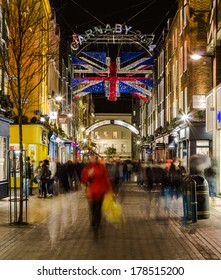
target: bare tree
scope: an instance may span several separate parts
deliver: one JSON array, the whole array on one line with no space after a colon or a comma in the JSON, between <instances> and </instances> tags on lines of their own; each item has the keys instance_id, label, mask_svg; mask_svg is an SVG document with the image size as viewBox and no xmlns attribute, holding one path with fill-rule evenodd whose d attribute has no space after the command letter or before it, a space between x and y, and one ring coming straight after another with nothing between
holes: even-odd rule
<instances>
[{"instance_id":1,"label":"bare tree","mask_svg":"<svg viewBox=\"0 0 221 280\"><path fill-rule=\"evenodd\" d=\"M51 50L57 48L51 48L49 40L49 24L52 16L48 0L10 0L5 2L5 18L8 18L7 40L4 48L2 44L0 49L1 63L7 76L9 93L14 104L15 113L18 117L19 133L20 165L20 192L19 223L23 223L23 180L24 174L23 144L23 132L22 128L23 120L23 116L41 108L47 113L47 77L49 60L56 54L50 53Z\"/></svg>"}]
</instances>

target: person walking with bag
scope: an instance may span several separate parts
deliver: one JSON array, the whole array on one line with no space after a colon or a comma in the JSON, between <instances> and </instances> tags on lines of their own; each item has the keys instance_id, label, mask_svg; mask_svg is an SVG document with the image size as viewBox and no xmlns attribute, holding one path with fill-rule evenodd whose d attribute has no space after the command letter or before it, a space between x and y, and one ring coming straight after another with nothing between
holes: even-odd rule
<instances>
[{"instance_id":1,"label":"person walking with bag","mask_svg":"<svg viewBox=\"0 0 221 280\"><path fill-rule=\"evenodd\" d=\"M91 224L94 234L97 234L100 224L102 216L101 210L104 197L105 194L111 191L111 185L109 175L107 170L104 164L100 163L97 158L96 154L92 153L89 156L89 162L83 169L81 175L81 183L86 185L86 193L89 203L91 218Z\"/></svg>"}]
</instances>

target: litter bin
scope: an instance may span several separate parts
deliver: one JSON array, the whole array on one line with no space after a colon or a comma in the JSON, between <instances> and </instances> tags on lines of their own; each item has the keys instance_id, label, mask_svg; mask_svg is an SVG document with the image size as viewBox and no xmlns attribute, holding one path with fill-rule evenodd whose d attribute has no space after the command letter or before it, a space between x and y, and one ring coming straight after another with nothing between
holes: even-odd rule
<instances>
[{"instance_id":1,"label":"litter bin","mask_svg":"<svg viewBox=\"0 0 221 280\"><path fill-rule=\"evenodd\" d=\"M194 208L194 203L196 206L196 211L197 219L207 219L210 217L209 200L209 189L207 180L202 176L200 175L191 175L190 177L189 184L187 189L188 209L188 217L189 219L193 218L194 212L193 214Z\"/></svg>"}]
</instances>

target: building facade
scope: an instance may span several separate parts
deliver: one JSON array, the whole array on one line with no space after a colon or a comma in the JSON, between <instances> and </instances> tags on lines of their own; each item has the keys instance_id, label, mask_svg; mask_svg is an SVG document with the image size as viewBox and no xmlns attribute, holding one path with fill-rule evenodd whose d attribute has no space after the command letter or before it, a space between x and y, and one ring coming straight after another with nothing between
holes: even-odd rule
<instances>
[{"instance_id":1,"label":"building facade","mask_svg":"<svg viewBox=\"0 0 221 280\"><path fill-rule=\"evenodd\" d=\"M155 72L155 91L151 100L148 106L148 134L151 140L152 159L158 161L162 159L165 160L169 158L180 157L188 169L191 155L200 153L210 156L212 149L212 135L205 128L205 124L206 96L211 87L211 57L204 57L204 61L200 63L191 59L191 55L198 50L206 50L206 43L207 39L205 30L207 29L208 23L207 19L210 11L210 1L196 1L180 0L178 3L178 9L174 18L168 20L168 24L163 33L162 39L160 43L157 47Z\"/></svg>"},{"instance_id":2,"label":"building facade","mask_svg":"<svg viewBox=\"0 0 221 280\"><path fill-rule=\"evenodd\" d=\"M210 58L213 62L212 67L212 89L208 93L206 99L206 128L208 132L212 132L213 138L213 146L212 155L216 162L218 169L216 180L217 192L220 196L221 190L221 129L221 67L221 5L220 1L210 1L210 13L208 19L207 42L207 53L212 54Z\"/></svg>"},{"instance_id":3,"label":"building facade","mask_svg":"<svg viewBox=\"0 0 221 280\"><path fill-rule=\"evenodd\" d=\"M116 153L115 157L125 159L132 159L132 133L130 129L124 126L115 124L117 120L118 121L122 121L126 124L131 125L131 114L113 114L107 113L109 114L96 114L95 117L96 120L95 123L99 124L99 122L103 122L102 126L100 126L91 132L91 141L95 143L95 150L100 156L104 158L109 158L105 152L109 147L116 149ZM107 121L110 120L110 122Z\"/></svg>"}]
</instances>

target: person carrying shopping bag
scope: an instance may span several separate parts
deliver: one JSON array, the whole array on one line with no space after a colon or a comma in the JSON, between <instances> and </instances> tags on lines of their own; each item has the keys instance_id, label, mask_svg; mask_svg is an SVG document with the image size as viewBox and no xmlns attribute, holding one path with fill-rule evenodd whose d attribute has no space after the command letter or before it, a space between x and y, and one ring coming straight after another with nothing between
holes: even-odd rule
<instances>
[{"instance_id":1,"label":"person carrying shopping bag","mask_svg":"<svg viewBox=\"0 0 221 280\"><path fill-rule=\"evenodd\" d=\"M91 153L89 156L89 161L83 169L81 175L81 183L86 186L86 195L89 202L90 211L91 217L91 224L94 234L97 234L100 224L102 216L102 212L101 210L103 201L105 194L111 191L112 189L108 172L104 164L99 161L95 153Z\"/></svg>"}]
</instances>

